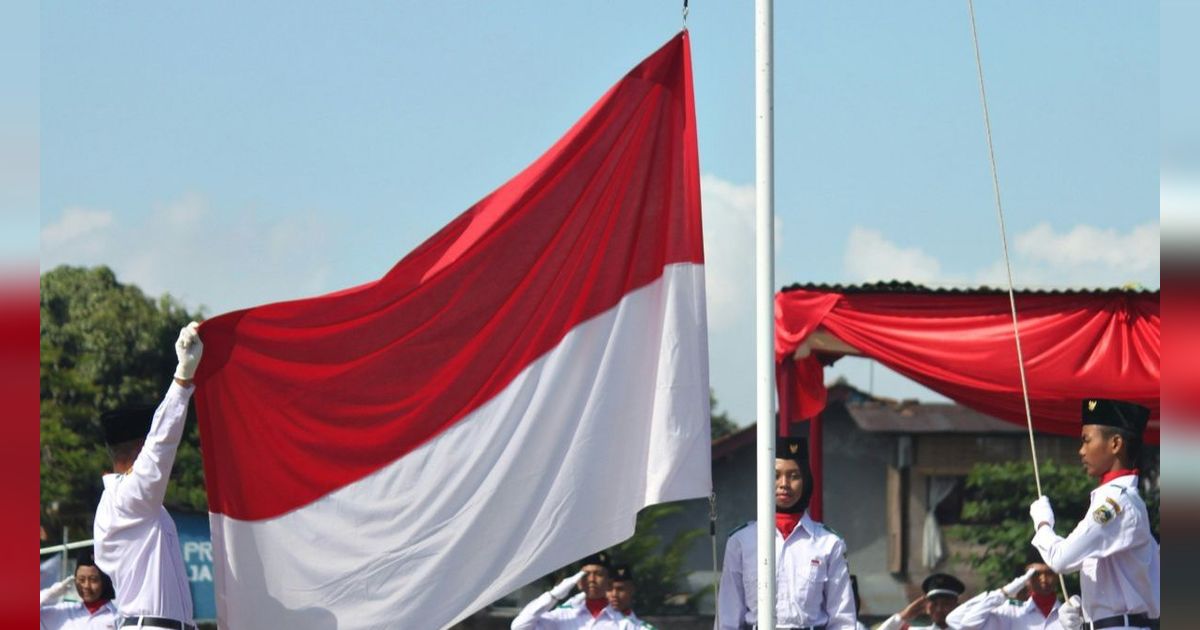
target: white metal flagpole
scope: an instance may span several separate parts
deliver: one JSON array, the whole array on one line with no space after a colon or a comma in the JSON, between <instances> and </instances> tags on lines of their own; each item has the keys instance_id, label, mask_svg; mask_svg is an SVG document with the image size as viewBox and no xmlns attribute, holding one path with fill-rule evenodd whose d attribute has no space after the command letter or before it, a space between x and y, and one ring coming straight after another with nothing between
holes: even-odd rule
<instances>
[{"instance_id":1,"label":"white metal flagpole","mask_svg":"<svg viewBox=\"0 0 1200 630\"><path fill-rule=\"evenodd\" d=\"M774 407L774 264L773 221L774 217L773 160L773 0L756 0L756 43L755 52L756 86L756 317L757 472L757 627L761 630L775 630L775 550L774 455L776 427Z\"/></svg>"}]
</instances>

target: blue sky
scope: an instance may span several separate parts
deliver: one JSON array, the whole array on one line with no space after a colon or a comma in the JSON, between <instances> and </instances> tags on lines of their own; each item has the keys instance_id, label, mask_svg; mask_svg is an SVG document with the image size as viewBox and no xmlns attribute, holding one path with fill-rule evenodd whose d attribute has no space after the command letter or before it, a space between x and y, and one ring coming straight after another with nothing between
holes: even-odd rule
<instances>
[{"instance_id":1,"label":"blue sky","mask_svg":"<svg viewBox=\"0 0 1200 630\"><path fill-rule=\"evenodd\" d=\"M453 217L515 174L551 144L620 76L680 29L680 2L626 2L386 3L44 3L40 9L40 116L40 257L43 270L58 264L106 264L152 293L170 293L210 313L334 290L374 279ZM903 279L969 286L1001 279L1000 252L966 3L776 2L777 284ZM1157 5L1104 0L1088 3L979 2L976 11L1016 282L1031 286L1159 284L1159 19ZM753 419L753 3L693 2L688 22L692 37L708 256L711 372L718 400L742 423ZM931 397L931 393L878 369L876 394ZM834 372L866 387L866 361L846 360Z\"/></svg>"}]
</instances>

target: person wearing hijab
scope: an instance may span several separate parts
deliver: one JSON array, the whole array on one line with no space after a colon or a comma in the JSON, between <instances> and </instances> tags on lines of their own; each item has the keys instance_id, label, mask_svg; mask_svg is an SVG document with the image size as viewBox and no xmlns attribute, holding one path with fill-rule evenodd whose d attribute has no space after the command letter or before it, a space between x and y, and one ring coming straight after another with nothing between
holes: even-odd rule
<instances>
[{"instance_id":1,"label":"person wearing hijab","mask_svg":"<svg viewBox=\"0 0 1200 630\"><path fill-rule=\"evenodd\" d=\"M776 517L776 627L781 628L807 628L822 627L828 630L855 630L857 623L845 542L833 531L811 518L807 510L813 489L808 460L807 439L779 437L776 442L775 483ZM735 530L727 541L718 596L717 630L736 630L755 627L758 621L757 598L757 529L752 521Z\"/></svg>"}]
</instances>

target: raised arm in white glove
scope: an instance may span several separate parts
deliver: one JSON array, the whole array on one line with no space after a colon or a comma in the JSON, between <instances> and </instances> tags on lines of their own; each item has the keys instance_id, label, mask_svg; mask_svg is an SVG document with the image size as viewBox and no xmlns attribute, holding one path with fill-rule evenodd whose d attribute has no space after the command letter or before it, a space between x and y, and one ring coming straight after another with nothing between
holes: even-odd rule
<instances>
[{"instance_id":1,"label":"raised arm in white glove","mask_svg":"<svg viewBox=\"0 0 1200 630\"><path fill-rule=\"evenodd\" d=\"M539 617L559 604L569 596L577 584L585 574L582 570L574 575L563 580L549 591L536 598L524 607L513 620L510 626L511 630L531 630L537 627L537 621Z\"/></svg>"},{"instance_id":2,"label":"raised arm in white glove","mask_svg":"<svg viewBox=\"0 0 1200 630\"><path fill-rule=\"evenodd\" d=\"M40 606L44 606L56 602L72 589L75 587L75 578L71 576L40 591Z\"/></svg>"},{"instance_id":3,"label":"raised arm in white glove","mask_svg":"<svg viewBox=\"0 0 1200 630\"><path fill-rule=\"evenodd\" d=\"M1045 495L1041 496L1030 505L1029 512L1035 527L1035 532L1039 529L1042 524L1047 524L1053 529L1055 522L1054 513L1048 498Z\"/></svg>"},{"instance_id":4,"label":"raised arm in white glove","mask_svg":"<svg viewBox=\"0 0 1200 630\"><path fill-rule=\"evenodd\" d=\"M181 330L175 346L178 362L174 378L184 381L191 381L200 361L203 350L203 346L198 333L198 323L191 322Z\"/></svg>"},{"instance_id":5,"label":"raised arm in white glove","mask_svg":"<svg viewBox=\"0 0 1200 630\"><path fill-rule=\"evenodd\" d=\"M567 598L578 583L584 576L586 572L581 571L565 579L549 591L551 595L556 601L561 602Z\"/></svg>"},{"instance_id":6,"label":"raised arm in white glove","mask_svg":"<svg viewBox=\"0 0 1200 630\"><path fill-rule=\"evenodd\" d=\"M1065 630L1080 630L1083 625L1083 619L1081 609L1081 601L1079 595L1072 595L1059 609L1059 614L1058 621L1061 627Z\"/></svg>"},{"instance_id":7,"label":"raised arm in white glove","mask_svg":"<svg viewBox=\"0 0 1200 630\"><path fill-rule=\"evenodd\" d=\"M1003 595L1009 599L1016 599L1030 578L1035 574L1037 570L1031 568L1023 575L1015 579L1000 589Z\"/></svg>"}]
</instances>

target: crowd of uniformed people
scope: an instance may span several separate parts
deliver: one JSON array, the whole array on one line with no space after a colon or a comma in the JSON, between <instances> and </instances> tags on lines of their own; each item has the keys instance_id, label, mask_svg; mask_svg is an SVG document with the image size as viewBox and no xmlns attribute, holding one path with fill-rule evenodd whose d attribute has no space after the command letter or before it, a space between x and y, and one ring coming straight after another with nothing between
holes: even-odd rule
<instances>
[{"instance_id":1,"label":"crowd of uniformed people","mask_svg":"<svg viewBox=\"0 0 1200 630\"><path fill-rule=\"evenodd\" d=\"M1065 539L1054 532L1055 515L1049 499L1041 496L1031 504L1031 554L1039 558L1020 569L1020 576L994 590L988 590L960 603L966 586L954 576L938 573L924 579L921 596L877 626L877 630L919 630L927 628L974 630L1077 629L1135 629L1159 627L1159 545L1152 535L1145 503L1139 495L1138 470L1134 467L1150 412L1146 407L1123 401L1098 398L1081 401L1081 460L1087 473L1098 480L1086 515ZM807 508L813 485L804 439L780 437L776 441L775 524L775 627L800 630L857 630L865 627L858 619L858 599L844 541L836 532L811 518ZM608 605L603 596L607 567L600 557L585 560L580 572L531 602L512 623L513 630L623 629L639 627L640 620L619 607ZM726 544L714 624L716 630L754 629L758 622L757 530L753 521L732 532ZM1059 595L1058 573L1078 573L1081 593L1063 601ZM568 599L576 585L581 593Z\"/></svg>"}]
</instances>

